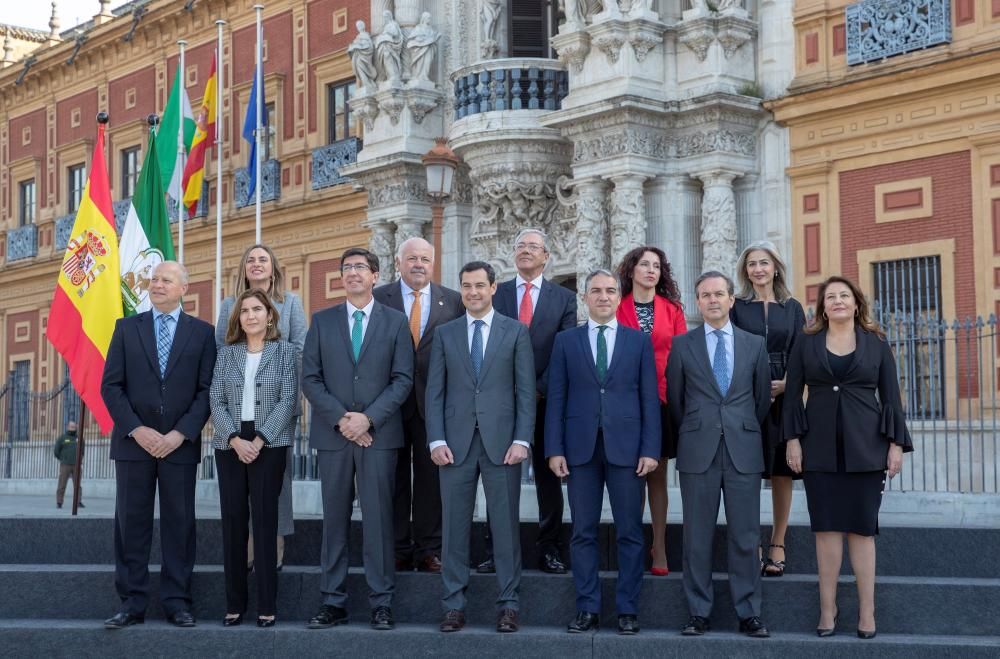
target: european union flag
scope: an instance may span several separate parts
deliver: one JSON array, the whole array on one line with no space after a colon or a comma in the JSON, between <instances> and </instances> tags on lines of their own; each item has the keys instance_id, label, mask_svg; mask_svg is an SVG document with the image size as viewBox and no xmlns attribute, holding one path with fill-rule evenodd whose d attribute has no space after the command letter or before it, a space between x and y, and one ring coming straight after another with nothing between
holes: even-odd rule
<instances>
[{"instance_id":1,"label":"european union flag","mask_svg":"<svg viewBox=\"0 0 1000 659\"><path fill-rule=\"evenodd\" d=\"M247 168L247 173L249 177L247 204L254 198L256 179L257 159L255 133L257 121L257 110L258 78L257 73L255 69L254 79L242 133L243 138L250 143L250 155ZM268 122L267 121L266 100L263 95L263 89L260 89L261 99L261 106L264 110L261 117L262 130L266 140Z\"/></svg>"}]
</instances>

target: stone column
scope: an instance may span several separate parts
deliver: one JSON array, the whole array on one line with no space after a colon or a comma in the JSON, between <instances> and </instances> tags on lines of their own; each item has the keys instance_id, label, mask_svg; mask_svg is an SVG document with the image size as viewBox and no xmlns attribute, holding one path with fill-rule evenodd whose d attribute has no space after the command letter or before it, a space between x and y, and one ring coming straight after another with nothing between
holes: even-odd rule
<instances>
[{"instance_id":1,"label":"stone column","mask_svg":"<svg viewBox=\"0 0 1000 659\"><path fill-rule=\"evenodd\" d=\"M730 170L718 169L694 174L703 184L701 237L702 251L702 271L717 270L732 277L738 255L737 239L738 233L735 199L732 182L741 173Z\"/></svg>"},{"instance_id":2,"label":"stone column","mask_svg":"<svg viewBox=\"0 0 1000 659\"><path fill-rule=\"evenodd\" d=\"M615 186L610 199L610 229L611 245L610 258L612 267L616 267L622 260L626 253L633 248L646 243L646 228L645 203L643 195L643 184L646 178L644 175L624 174L609 177Z\"/></svg>"},{"instance_id":3,"label":"stone column","mask_svg":"<svg viewBox=\"0 0 1000 659\"><path fill-rule=\"evenodd\" d=\"M428 238L424 234L424 222L415 220L396 220L395 243L396 248L409 238L415 237Z\"/></svg>"},{"instance_id":4,"label":"stone column","mask_svg":"<svg viewBox=\"0 0 1000 659\"><path fill-rule=\"evenodd\" d=\"M395 248L393 226L386 221L369 221L363 223L371 232L369 243L369 250L377 256L380 264L380 283L387 283L394 280L395 271L394 256Z\"/></svg>"},{"instance_id":5,"label":"stone column","mask_svg":"<svg viewBox=\"0 0 1000 659\"><path fill-rule=\"evenodd\" d=\"M578 196L576 203L577 284L578 296L578 318L582 319L586 317L586 309L583 303L584 282L587 276L596 268L608 268L607 229L607 196L608 186L606 182L598 178L589 178L579 182L575 185Z\"/></svg>"}]
</instances>

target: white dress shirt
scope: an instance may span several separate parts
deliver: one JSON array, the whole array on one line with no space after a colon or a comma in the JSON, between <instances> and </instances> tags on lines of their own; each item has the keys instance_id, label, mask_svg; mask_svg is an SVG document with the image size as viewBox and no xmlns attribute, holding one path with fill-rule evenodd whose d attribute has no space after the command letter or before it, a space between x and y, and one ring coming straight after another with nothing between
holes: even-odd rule
<instances>
[{"instance_id":1,"label":"white dress shirt","mask_svg":"<svg viewBox=\"0 0 1000 659\"><path fill-rule=\"evenodd\" d=\"M421 298L420 336L423 337L429 318L431 307L431 287L430 283L418 291L410 287L400 278L400 287L402 295L405 315L409 320L414 300L414 293L420 294Z\"/></svg>"},{"instance_id":2,"label":"white dress shirt","mask_svg":"<svg viewBox=\"0 0 1000 659\"><path fill-rule=\"evenodd\" d=\"M242 421L255 421L255 416L256 374L260 363L263 351L254 353L247 351L244 373L244 385L241 406L241 412L240 416Z\"/></svg>"},{"instance_id":3,"label":"white dress shirt","mask_svg":"<svg viewBox=\"0 0 1000 659\"><path fill-rule=\"evenodd\" d=\"M603 325L607 328L604 332L607 347L607 362L606 366L610 368L615 345L618 326L617 318L613 318ZM596 367L597 359L597 340L601 324L591 318L588 318L588 336L593 359Z\"/></svg>"},{"instance_id":4,"label":"white dress shirt","mask_svg":"<svg viewBox=\"0 0 1000 659\"><path fill-rule=\"evenodd\" d=\"M732 323L728 319L726 324L721 330L723 334L724 345L727 357L728 376L731 384L734 368L734 335ZM714 370L715 351L718 338L714 333L716 329L707 323L705 323L704 328L708 353L710 364Z\"/></svg>"},{"instance_id":5,"label":"white dress shirt","mask_svg":"<svg viewBox=\"0 0 1000 659\"><path fill-rule=\"evenodd\" d=\"M373 307L375 302L373 296L366 305L360 309L364 314L361 321L362 325L362 342L366 333ZM359 309L349 301L346 301L347 309L348 333L348 337L350 337L355 323L354 316L354 312Z\"/></svg>"},{"instance_id":6,"label":"white dress shirt","mask_svg":"<svg viewBox=\"0 0 1000 659\"><path fill-rule=\"evenodd\" d=\"M543 283L543 276L541 275L531 281L532 286L530 291L533 313L536 308L539 297L540 289ZM525 279L518 274L515 279L516 283L516 301L517 305L515 309L520 310L520 306L525 292Z\"/></svg>"}]
</instances>

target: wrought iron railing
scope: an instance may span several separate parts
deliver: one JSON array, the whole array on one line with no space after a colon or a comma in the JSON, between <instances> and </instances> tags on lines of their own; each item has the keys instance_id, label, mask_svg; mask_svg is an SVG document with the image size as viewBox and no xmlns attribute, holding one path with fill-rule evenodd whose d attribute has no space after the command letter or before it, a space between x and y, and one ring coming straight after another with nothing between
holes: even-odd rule
<instances>
[{"instance_id":1,"label":"wrought iron railing","mask_svg":"<svg viewBox=\"0 0 1000 659\"><path fill-rule=\"evenodd\" d=\"M196 209L194 217L207 217L208 213L209 197L209 188L207 180L203 180L201 194ZM176 223L178 218L178 203L172 195L177 192L171 191L167 196L167 212L170 223Z\"/></svg>"},{"instance_id":2,"label":"wrought iron railing","mask_svg":"<svg viewBox=\"0 0 1000 659\"><path fill-rule=\"evenodd\" d=\"M127 218L128 212L131 202L131 197L129 197L113 202L113 212L115 223L116 231L119 236L121 235Z\"/></svg>"},{"instance_id":3,"label":"wrought iron railing","mask_svg":"<svg viewBox=\"0 0 1000 659\"><path fill-rule=\"evenodd\" d=\"M312 150L312 189L317 190L348 182L351 178L341 175L340 171L344 166L355 163L362 144L361 140L356 137L349 137Z\"/></svg>"},{"instance_id":4,"label":"wrought iron railing","mask_svg":"<svg viewBox=\"0 0 1000 659\"><path fill-rule=\"evenodd\" d=\"M863 0L846 7L846 34L847 64L852 65L882 60L889 57L951 42L951 23L950 0Z\"/></svg>"},{"instance_id":5,"label":"wrought iron railing","mask_svg":"<svg viewBox=\"0 0 1000 659\"><path fill-rule=\"evenodd\" d=\"M75 220L76 215L73 213L57 218L55 222L54 239L54 247L57 252L65 251Z\"/></svg>"},{"instance_id":6,"label":"wrought iron railing","mask_svg":"<svg viewBox=\"0 0 1000 659\"><path fill-rule=\"evenodd\" d=\"M29 224L8 230L7 235L7 263L35 257L38 251L38 233L37 226L33 224Z\"/></svg>"},{"instance_id":7,"label":"wrought iron railing","mask_svg":"<svg viewBox=\"0 0 1000 659\"><path fill-rule=\"evenodd\" d=\"M456 120L485 112L514 110L558 110L568 93L568 75L564 65L557 60L534 58L513 58L485 61L464 67L452 73L453 91L452 99Z\"/></svg>"},{"instance_id":8,"label":"wrought iron railing","mask_svg":"<svg viewBox=\"0 0 1000 659\"><path fill-rule=\"evenodd\" d=\"M261 202L272 201L280 199L281 187L281 168L279 160L271 159L263 162L261 173ZM235 181L235 208L242 208L255 203L255 195L248 195L250 179L248 171L245 167L234 171Z\"/></svg>"}]
</instances>

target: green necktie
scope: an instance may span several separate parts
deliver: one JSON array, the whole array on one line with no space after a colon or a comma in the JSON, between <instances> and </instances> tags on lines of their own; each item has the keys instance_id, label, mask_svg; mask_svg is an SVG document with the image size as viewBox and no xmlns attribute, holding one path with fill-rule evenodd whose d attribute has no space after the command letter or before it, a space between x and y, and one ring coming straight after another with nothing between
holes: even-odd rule
<instances>
[{"instance_id":1,"label":"green necktie","mask_svg":"<svg viewBox=\"0 0 1000 659\"><path fill-rule=\"evenodd\" d=\"M362 333L364 314L363 310L354 310L353 315L354 321L351 333L351 339L354 358L355 362L359 360L363 339L363 333Z\"/></svg>"},{"instance_id":2,"label":"green necktie","mask_svg":"<svg viewBox=\"0 0 1000 659\"><path fill-rule=\"evenodd\" d=\"M600 381L604 381L607 371L608 364L607 341L605 335L605 331L609 327L605 325L598 326L599 333L597 339L597 347L596 368L598 377Z\"/></svg>"}]
</instances>

